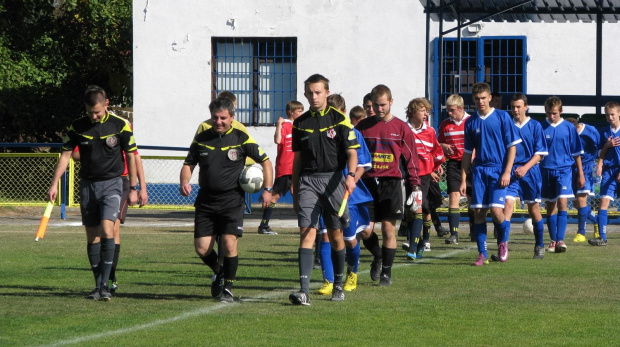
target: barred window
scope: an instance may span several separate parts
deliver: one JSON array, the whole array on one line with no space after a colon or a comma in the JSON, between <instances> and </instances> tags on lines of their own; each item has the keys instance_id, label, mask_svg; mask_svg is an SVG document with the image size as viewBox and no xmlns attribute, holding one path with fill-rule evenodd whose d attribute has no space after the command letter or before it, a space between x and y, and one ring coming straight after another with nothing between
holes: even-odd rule
<instances>
[{"instance_id":1,"label":"barred window","mask_svg":"<svg viewBox=\"0 0 620 347\"><path fill-rule=\"evenodd\" d=\"M526 37L520 36L501 36L497 37L461 38L461 58L459 66L458 53L458 42L456 38L443 38L444 51L442 59L443 69L441 91L436 90L434 97L434 112L438 115L448 96L453 93L457 93L464 97L466 109L471 110L475 109L475 105L472 105L471 88L477 82L486 82L490 84L492 91L509 96L518 92L527 93L527 76L526 72L527 58L527 44ZM439 42L437 38L434 43L435 57L435 76L439 76L439 68L437 56ZM448 114L443 114L439 121L445 118ZM439 80L435 79L435 87Z\"/></svg>"},{"instance_id":2,"label":"barred window","mask_svg":"<svg viewBox=\"0 0 620 347\"><path fill-rule=\"evenodd\" d=\"M235 94L237 100L236 119L246 125L259 126L265 126L274 125L278 117L285 115L285 107L288 102L296 99L297 92L296 88L297 82L296 62L297 56L297 38L245 38L213 37L212 42L212 89L215 96L222 91L229 91Z\"/></svg>"}]
</instances>

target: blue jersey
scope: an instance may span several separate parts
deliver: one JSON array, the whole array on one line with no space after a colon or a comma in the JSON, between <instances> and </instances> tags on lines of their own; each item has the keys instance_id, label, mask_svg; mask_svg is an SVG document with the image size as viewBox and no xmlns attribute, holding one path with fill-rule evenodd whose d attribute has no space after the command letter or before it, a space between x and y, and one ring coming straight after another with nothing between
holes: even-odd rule
<instances>
[{"instance_id":1,"label":"blue jersey","mask_svg":"<svg viewBox=\"0 0 620 347\"><path fill-rule=\"evenodd\" d=\"M583 150L575 126L561 118L557 124L551 124L548 120L542 121L542 126L546 141L548 150L548 154L541 162L541 167L545 169L560 169L570 167L575 163L574 157L583 154Z\"/></svg>"},{"instance_id":2,"label":"blue jersey","mask_svg":"<svg viewBox=\"0 0 620 347\"><path fill-rule=\"evenodd\" d=\"M620 167L620 146L618 147L612 147L608 149L604 158L604 163L603 161L604 168L616 168ZM620 136L620 128L613 130L610 125L605 127L601 128L600 133L600 144L599 146L601 150L609 137L615 138Z\"/></svg>"},{"instance_id":3,"label":"blue jersey","mask_svg":"<svg viewBox=\"0 0 620 347\"><path fill-rule=\"evenodd\" d=\"M465 124L465 144L464 153L471 153L475 150L474 166L497 167L503 167L506 153L508 148L517 144L522 141L517 132L510 117L505 111L494 109L491 113L485 116L480 116L476 110L467 120Z\"/></svg>"},{"instance_id":4,"label":"blue jersey","mask_svg":"<svg viewBox=\"0 0 620 347\"><path fill-rule=\"evenodd\" d=\"M523 124L514 123L518 133L522 140L522 142L516 145L516 154L514 164L521 166L525 164L535 155L540 155L544 158L548 153L546 141L544 141L544 136L541 124L537 121L532 121L530 117L527 116Z\"/></svg>"},{"instance_id":5,"label":"blue jersey","mask_svg":"<svg viewBox=\"0 0 620 347\"><path fill-rule=\"evenodd\" d=\"M354 128L354 130L357 140L360 145L360 147L356 149L358 158L358 162L357 167L364 167L366 172L372 167L371 156L363 137L359 131ZM373 200L372 196L368 189L360 179L356 184L356 188L350 196L348 202L349 205L351 205L369 202ZM345 175L348 174L348 166L343 171Z\"/></svg>"},{"instance_id":6,"label":"blue jersey","mask_svg":"<svg viewBox=\"0 0 620 347\"><path fill-rule=\"evenodd\" d=\"M591 166L598 155L599 146L601 139L600 134L596 128L590 125L582 124L583 126L578 134L580 139L583 151L583 154L581 155L582 165L585 168L586 164Z\"/></svg>"}]
</instances>

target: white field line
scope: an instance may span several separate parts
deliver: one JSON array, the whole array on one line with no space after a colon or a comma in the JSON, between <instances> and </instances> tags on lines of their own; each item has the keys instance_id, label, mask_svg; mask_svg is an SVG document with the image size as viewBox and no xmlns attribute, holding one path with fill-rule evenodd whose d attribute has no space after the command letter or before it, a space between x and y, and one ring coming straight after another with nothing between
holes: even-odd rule
<instances>
[{"instance_id":1,"label":"white field line","mask_svg":"<svg viewBox=\"0 0 620 347\"><path fill-rule=\"evenodd\" d=\"M103 338L107 338L112 336L131 333L152 328L197 316L206 315L227 308L235 307L235 304L218 303L214 305L200 308L182 313L176 316L130 327L103 332L65 340L61 340L44 346L61 346L73 344L78 344ZM287 291L274 291L266 292L250 298L244 299L242 301L257 301L263 299L275 298L296 290L297 289L291 289ZM443 259L461 253L467 252L475 248L471 247L459 249L441 255L435 258ZM406 263L393 266L393 268L398 268L415 265L417 263L428 262L431 260L427 258L413 263ZM359 274L369 273L369 270L359 271ZM317 288L321 285L316 283L310 287Z\"/></svg>"}]
</instances>

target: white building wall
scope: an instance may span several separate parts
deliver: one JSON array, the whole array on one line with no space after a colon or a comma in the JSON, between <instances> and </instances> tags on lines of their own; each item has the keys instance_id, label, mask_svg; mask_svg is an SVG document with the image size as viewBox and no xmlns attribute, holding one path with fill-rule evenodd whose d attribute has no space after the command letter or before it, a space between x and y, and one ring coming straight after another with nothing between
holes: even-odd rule
<instances>
[{"instance_id":1,"label":"white building wall","mask_svg":"<svg viewBox=\"0 0 620 347\"><path fill-rule=\"evenodd\" d=\"M208 107L211 97L211 37L298 37L297 83L298 100L309 107L303 95L303 81L313 73L320 73L331 79L330 92L343 94L349 108L361 104L363 96L379 83L385 84L392 89L394 101L393 112L402 118L407 101L424 95L425 57L425 15L419 1L403 0L374 1L370 0L341 1L325 0L242 0L235 1L207 0L137 0L133 2L134 12L134 125L138 143L144 145L188 147L199 123L208 117ZM480 35L488 36L509 35L526 35L530 59L527 70L528 94L595 94L595 39L596 27L594 23L485 23ZM620 24L604 24L604 67L603 94L620 94L620 85L616 82L615 61L620 52L617 43L620 32ZM250 127L250 132L264 148L275 162L275 146L273 142L274 127ZM432 23L431 38L437 37L437 23ZM594 112L590 109L566 112ZM182 151L168 154L185 155ZM448 22L443 29L454 26Z\"/></svg>"}]
</instances>

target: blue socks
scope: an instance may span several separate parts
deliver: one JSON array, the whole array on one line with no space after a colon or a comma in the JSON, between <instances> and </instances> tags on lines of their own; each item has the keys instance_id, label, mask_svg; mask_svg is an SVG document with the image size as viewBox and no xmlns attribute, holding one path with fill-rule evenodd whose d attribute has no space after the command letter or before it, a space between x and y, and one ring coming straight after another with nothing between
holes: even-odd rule
<instances>
[{"instance_id":1,"label":"blue socks","mask_svg":"<svg viewBox=\"0 0 620 347\"><path fill-rule=\"evenodd\" d=\"M556 241L562 241L564 240L567 224L567 211L558 211L557 216L557 230L556 237L557 237Z\"/></svg>"},{"instance_id":2,"label":"blue socks","mask_svg":"<svg viewBox=\"0 0 620 347\"><path fill-rule=\"evenodd\" d=\"M358 269L360 254L360 244L361 243L357 242L355 247L346 249L346 257L347 267L348 271L355 273L359 272L358 271Z\"/></svg>"},{"instance_id":3,"label":"blue socks","mask_svg":"<svg viewBox=\"0 0 620 347\"><path fill-rule=\"evenodd\" d=\"M483 224L474 224L474 228L477 242L477 247L480 254L484 255L485 258L488 258L486 239L487 241L487 234L486 223L481 223Z\"/></svg>"},{"instance_id":4,"label":"blue socks","mask_svg":"<svg viewBox=\"0 0 620 347\"><path fill-rule=\"evenodd\" d=\"M608 221L608 211L606 210L599 210L598 214L598 218L599 232L601 238L606 241L606 228Z\"/></svg>"},{"instance_id":5,"label":"blue socks","mask_svg":"<svg viewBox=\"0 0 620 347\"><path fill-rule=\"evenodd\" d=\"M557 214L554 214L547 217L547 223L549 235L552 242L558 241L557 240L558 219L558 218Z\"/></svg>"},{"instance_id":6,"label":"blue socks","mask_svg":"<svg viewBox=\"0 0 620 347\"><path fill-rule=\"evenodd\" d=\"M331 246L329 242L321 241L320 244L320 252L321 266L323 274L324 279L333 284L334 280L333 264L331 254Z\"/></svg>"},{"instance_id":7,"label":"blue socks","mask_svg":"<svg viewBox=\"0 0 620 347\"><path fill-rule=\"evenodd\" d=\"M588 218L589 213L588 209L590 208L588 207L582 207L578 209L578 233L584 235L585 235L586 231L585 229L586 227L586 222Z\"/></svg>"},{"instance_id":8,"label":"blue socks","mask_svg":"<svg viewBox=\"0 0 620 347\"><path fill-rule=\"evenodd\" d=\"M543 219L542 219L538 221L533 221L533 227L535 238L536 245L541 246L539 247L544 247L544 226Z\"/></svg>"}]
</instances>

